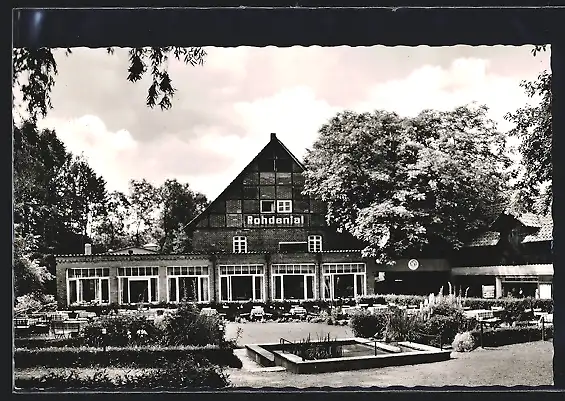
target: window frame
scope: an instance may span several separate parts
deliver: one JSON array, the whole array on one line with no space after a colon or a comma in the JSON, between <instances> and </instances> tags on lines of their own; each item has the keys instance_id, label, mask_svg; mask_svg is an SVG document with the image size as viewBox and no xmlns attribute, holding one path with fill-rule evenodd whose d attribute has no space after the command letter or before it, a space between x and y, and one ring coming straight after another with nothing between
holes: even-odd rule
<instances>
[{"instance_id":1,"label":"window frame","mask_svg":"<svg viewBox=\"0 0 565 401\"><path fill-rule=\"evenodd\" d=\"M177 303L181 302L180 297L180 278L196 278L197 282L197 303L203 303L210 302L210 296L211 286L209 272L209 266L201 266L188 266L191 268L197 268L201 270L199 274L195 273L194 274L184 273L175 274L174 269L180 267L181 269L186 266L167 266L167 302L172 303ZM175 291L175 300L171 300L170 294L171 290L171 280L174 281ZM206 296L207 294L207 299L202 299L203 297L202 290L204 286L207 287ZM169 269L174 270L171 273ZM202 283L206 280L206 284Z\"/></svg>"},{"instance_id":2,"label":"window frame","mask_svg":"<svg viewBox=\"0 0 565 401\"><path fill-rule=\"evenodd\" d=\"M133 281L147 282L148 298L148 303L152 304L156 304L160 302L160 289L159 270L158 266L132 266L128 267L121 267L117 269L118 293L118 304L124 305L138 304L138 302L131 302L131 292L130 283ZM127 292L128 302L124 304L123 299L124 279L127 279ZM152 294L153 292L153 287L152 282L155 278L155 298L154 300ZM139 274L140 270L138 269L144 269L144 275ZM126 269L131 269L131 274L126 274L128 273ZM136 269L137 274L133 274L133 269ZM151 274L147 275L148 270Z\"/></svg>"},{"instance_id":3,"label":"window frame","mask_svg":"<svg viewBox=\"0 0 565 401\"><path fill-rule=\"evenodd\" d=\"M97 267L93 268L76 268L66 269L66 273L67 305L79 305L87 302L102 305L106 305L110 304L110 277L109 268L105 267L104 268ZM95 298L91 301L83 301L84 294L83 293L84 280L90 280L95 281ZM76 301L71 303L71 282L76 282ZM102 285L106 285L108 297L107 303L103 301L102 290ZM90 275L90 270L94 270L94 275ZM87 274L82 274L85 270ZM75 274L80 271L79 275Z\"/></svg>"},{"instance_id":4,"label":"window frame","mask_svg":"<svg viewBox=\"0 0 565 401\"><path fill-rule=\"evenodd\" d=\"M219 302L234 302L245 303L251 300L233 300L232 285L232 277L248 277L252 282L252 302L264 302L266 297L266 283L264 265L260 264L242 264L238 265L218 265L219 278L218 282L219 296ZM222 299L223 290L223 286L222 282L225 277L227 285L227 295L228 299ZM257 278L260 278L261 283L259 287L260 291L260 298L256 298L257 290ZM249 271L242 272L245 267ZM252 268L256 271L252 272L250 268ZM230 267L232 271L230 274Z\"/></svg>"},{"instance_id":5,"label":"window frame","mask_svg":"<svg viewBox=\"0 0 565 401\"><path fill-rule=\"evenodd\" d=\"M234 236L232 239L232 249L233 253L247 253L248 248L247 241L247 237L245 236Z\"/></svg>"},{"instance_id":6,"label":"window frame","mask_svg":"<svg viewBox=\"0 0 565 401\"><path fill-rule=\"evenodd\" d=\"M276 212L279 213L285 213L283 214L292 213L293 208L292 201L293 200L288 200L284 199L286 200L277 200L276 203ZM287 210L285 206L288 206L288 210Z\"/></svg>"},{"instance_id":7,"label":"window frame","mask_svg":"<svg viewBox=\"0 0 565 401\"><path fill-rule=\"evenodd\" d=\"M274 200L265 199L261 199L260 202L260 213L271 214L272 214L276 213L277 207L277 202ZM272 205L272 210L264 210L263 204L265 203L263 202L270 202Z\"/></svg>"},{"instance_id":8,"label":"window frame","mask_svg":"<svg viewBox=\"0 0 565 401\"><path fill-rule=\"evenodd\" d=\"M308 252L314 253L321 252L322 252L323 248L323 239L322 235L317 234L313 234L308 236Z\"/></svg>"},{"instance_id":9,"label":"window frame","mask_svg":"<svg viewBox=\"0 0 565 401\"><path fill-rule=\"evenodd\" d=\"M335 300L335 276L344 275L353 275L353 297L364 296L367 294L367 269L365 263L324 263L322 266L322 295L321 299L328 300ZM360 295L357 283L358 276L360 276L363 284ZM327 281L329 278L329 298L326 294L327 289ZM349 270L345 268L349 266Z\"/></svg>"},{"instance_id":10,"label":"window frame","mask_svg":"<svg viewBox=\"0 0 565 401\"><path fill-rule=\"evenodd\" d=\"M315 264L273 264L271 267L271 296L273 300L280 301L285 300L284 286L285 276L302 276L304 285L303 297L297 300L302 301L308 301L317 299L317 285ZM276 280L280 278L281 288L281 293L280 297L277 297L276 290ZM312 285L312 297L308 298L308 281L309 277L313 280ZM295 271L297 266L299 271ZM292 271L288 271L290 267Z\"/></svg>"}]
</instances>

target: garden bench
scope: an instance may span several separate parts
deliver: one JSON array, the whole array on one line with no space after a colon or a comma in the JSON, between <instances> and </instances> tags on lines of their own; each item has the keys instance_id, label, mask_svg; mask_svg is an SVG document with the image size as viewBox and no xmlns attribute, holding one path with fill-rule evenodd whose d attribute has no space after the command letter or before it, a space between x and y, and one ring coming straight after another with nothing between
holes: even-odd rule
<instances>
[{"instance_id":1,"label":"garden bench","mask_svg":"<svg viewBox=\"0 0 565 401\"><path fill-rule=\"evenodd\" d=\"M306 309L302 307L292 307L289 312L290 315L293 316L305 317L307 313Z\"/></svg>"},{"instance_id":2,"label":"garden bench","mask_svg":"<svg viewBox=\"0 0 565 401\"><path fill-rule=\"evenodd\" d=\"M501 322L501 319L499 318L493 317L491 318L479 318L478 321L484 324L488 327L496 328Z\"/></svg>"},{"instance_id":3,"label":"garden bench","mask_svg":"<svg viewBox=\"0 0 565 401\"><path fill-rule=\"evenodd\" d=\"M546 327L553 327L553 313L550 314L548 313L541 316L537 323L540 328L542 325L542 318L543 320L543 325Z\"/></svg>"}]
</instances>

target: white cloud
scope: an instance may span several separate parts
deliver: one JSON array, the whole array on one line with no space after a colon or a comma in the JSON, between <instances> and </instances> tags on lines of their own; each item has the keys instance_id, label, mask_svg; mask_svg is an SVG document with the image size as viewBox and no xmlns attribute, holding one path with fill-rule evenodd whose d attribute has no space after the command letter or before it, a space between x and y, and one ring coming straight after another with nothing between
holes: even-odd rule
<instances>
[{"instance_id":1,"label":"white cloud","mask_svg":"<svg viewBox=\"0 0 565 401\"><path fill-rule=\"evenodd\" d=\"M92 168L106 179L108 186L110 190L123 188L127 184L131 170L129 166L135 161L136 150L138 145L127 130L120 130L116 132L110 132L104 123L98 116L86 115L76 119L67 121L56 119L46 118L38 123L39 128L55 129L58 137L66 146L67 150L75 154L84 154Z\"/></svg>"},{"instance_id":2,"label":"white cloud","mask_svg":"<svg viewBox=\"0 0 565 401\"><path fill-rule=\"evenodd\" d=\"M258 99L251 102L241 102L234 105L235 110L242 117L251 139L266 143L269 138L269 133L276 133L280 140L299 158L303 156L306 148L311 146L321 125L338 112L341 108L329 105L325 100L317 98L312 89L304 86L292 87L281 91L270 97Z\"/></svg>"},{"instance_id":3,"label":"white cloud","mask_svg":"<svg viewBox=\"0 0 565 401\"><path fill-rule=\"evenodd\" d=\"M271 132L275 133L297 157L301 158L314 141L321 125L338 112L347 109L362 111L384 109L411 117L426 108L446 110L471 102L484 103L490 108L490 115L503 131L511 127L503 118L507 112L515 110L530 101L519 86L520 79L534 79L546 65L533 62L527 48L519 56L516 49L500 48L501 56L491 48L408 49L404 48L284 48L261 48L207 48L208 55L203 67L186 67L183 62L171 61L173 81L178 90L173 108L166 112L148 109L142 104L146 88L134 85L119 77L126 68L126 58L118 60L101 53L99 61L88 49L61 60L61 76L54 91L57 118L48 118L42 122L43 126L53 128L73 153L84 153L93 168L107 180L109 189L127 190L128 180L145 178L159 186L166 178L176 178L211 197L217 196L267 143ZM104 78L76 93L70 91L83 82L82 73L84 69L104 71Z\"/></svg>"},{"instance_id":4,"label":"white cloud","mask_svg":"<svg viewBox=\"0 0 565 401\"><path fill-rule=\"evenodd\" d=\"M488 73L489 60L468 58L455 60L447 70L437 66L424 66L414 71L404 79L391 81L374 85L369 89L367 98L356 104L353 108L358 111L364 111L383 108L407 116L414 116L424 109L448 110L458 106L474 102L488 105L490 117L497 122L500 130L507 131L513 125L504 119L505 114L523 106L529 101L523 90L519 85L521 79Z\"/></svg>"}]
</instances>

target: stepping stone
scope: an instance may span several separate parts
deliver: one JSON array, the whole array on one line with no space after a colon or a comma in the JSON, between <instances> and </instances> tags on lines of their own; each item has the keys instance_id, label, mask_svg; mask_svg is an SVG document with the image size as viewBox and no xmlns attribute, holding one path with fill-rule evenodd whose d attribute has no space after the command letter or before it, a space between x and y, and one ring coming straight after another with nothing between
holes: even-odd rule
<instances>
[{"instance_id":1,"label":"stepping stone","mask_svg":"<svg viewBox=\"0 0 565 401\"><path fill-rule=\"evenodd\" d=\"M266 367L262 366L250 358L248 357L246 349L235 349L234 354L241 360L242 364L242 370L252 372L269 372L284 371L286 370L283 366Z\"/></svg>"}]
</instances>

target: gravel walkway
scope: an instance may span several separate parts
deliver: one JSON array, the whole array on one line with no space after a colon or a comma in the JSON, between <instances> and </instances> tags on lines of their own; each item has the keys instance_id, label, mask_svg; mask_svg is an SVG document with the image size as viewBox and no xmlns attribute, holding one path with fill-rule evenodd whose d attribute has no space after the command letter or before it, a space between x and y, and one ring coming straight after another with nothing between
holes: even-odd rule
<instances>
[{"instance_id":1,"label":"gravel walkway","mask_svg":"<svg viewBox=\"0 0 565 401\"><path fill-rule=\"evenodd\" d=\"M518 344L489 349L477 349L469 353L452 353L452 360L426 364L331 373L305 375L286 372L271 372L249 371L242 369L229 369L231 384L236 387L294 387L298 388L319 387L374 387L403 386L407 387L422 386L436 387L441 386L549 386L553 384L552 362L553 354L552 342L538 342Z\"/></svg>"}]
</instances>

